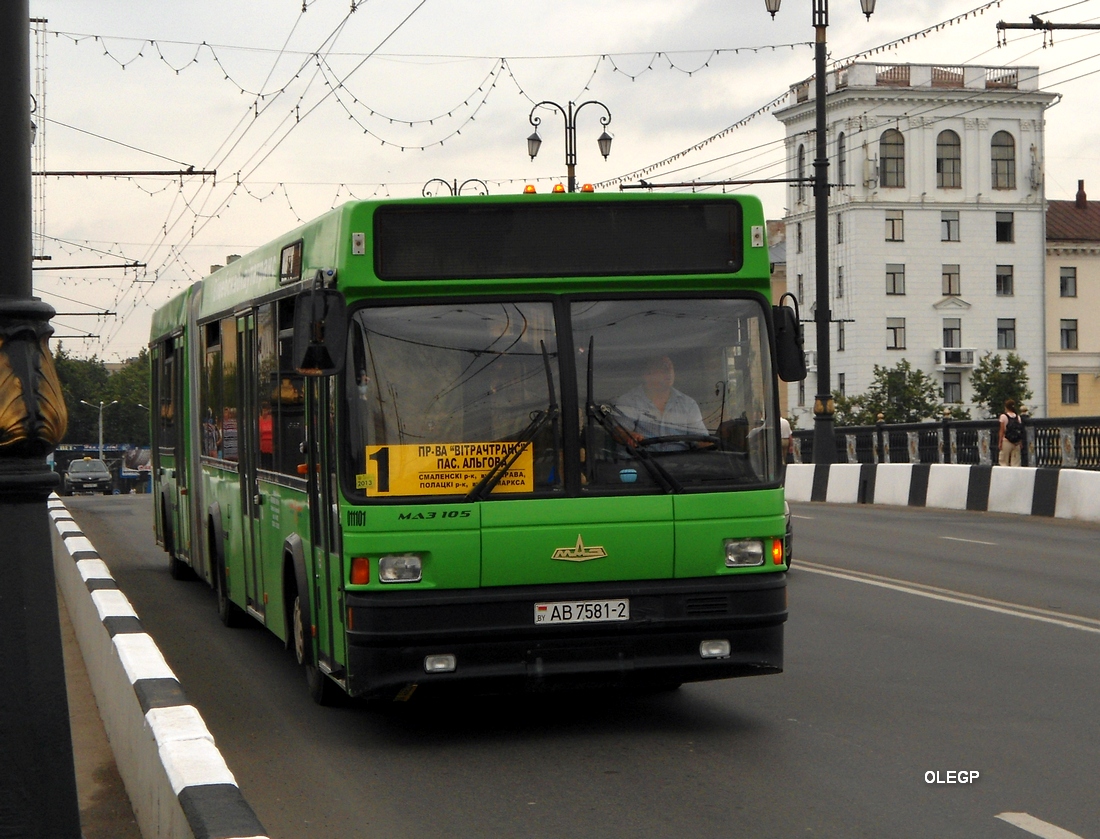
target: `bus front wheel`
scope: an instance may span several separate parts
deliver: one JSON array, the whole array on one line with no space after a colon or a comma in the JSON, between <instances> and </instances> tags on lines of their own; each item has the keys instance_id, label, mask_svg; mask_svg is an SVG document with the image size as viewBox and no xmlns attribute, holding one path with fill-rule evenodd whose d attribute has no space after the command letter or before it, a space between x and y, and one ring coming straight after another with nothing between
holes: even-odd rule
<instances>
[{"instance_id":1,"label":"bus front wheel","mask_svg":"<svg viewBox=\"0 0 1100 839\"><path fill-rule=\"evenodd\" d=\"M300 595L295 591L292 609L293 643L296 660L303 667L310 696L318 705L329 706L337 704L340 698L338 686L323 673L307 656L307 637Z\"/></svg>"}]
</instances>

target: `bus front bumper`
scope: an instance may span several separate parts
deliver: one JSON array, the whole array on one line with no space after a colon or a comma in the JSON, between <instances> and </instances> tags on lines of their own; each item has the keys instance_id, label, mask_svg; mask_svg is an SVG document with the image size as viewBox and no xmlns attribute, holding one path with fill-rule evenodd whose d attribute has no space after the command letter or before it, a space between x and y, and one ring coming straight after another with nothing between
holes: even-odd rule
<instances>
[{"instance_id":1,"label":"bus front bumper","mask_svg":"<svg viewBox=\"0 0 1100 839\"><path fill-rule=\"evenodd\" d=\"M489 690L542 690L562 686L628 685L650 686L782 672L783 662L783 624L787 618L785 573L768 573L711 578L453 590L348 593L346 601L349 613L347 690L353 695L382 694L409 686L468 687ZM535 624L535 604L629 599L630 620L559 624ZM454 656L454 670L427 673L427 657ZM728 641L727 655L703 657L701 644Z\"/></svg>"}]
</instances>

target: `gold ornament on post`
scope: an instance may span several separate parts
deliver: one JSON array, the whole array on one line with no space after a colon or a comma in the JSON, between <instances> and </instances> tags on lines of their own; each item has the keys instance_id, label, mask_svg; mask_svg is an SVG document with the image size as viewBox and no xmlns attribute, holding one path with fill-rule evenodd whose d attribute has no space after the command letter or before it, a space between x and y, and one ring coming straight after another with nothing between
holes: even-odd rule
<instances>
[{"instance_id":1,"label":"gold ornament on post","mask_svg":"<svg viewBox=\"0 0 1100 839\"><path fill-rule=\"evenodd\" d=\"M26 308L27 319L9 319L13 312L10 305L4 313L10 317L0 320L0 456L34 458L43 457L55 448L63 437L67 427L67 412L61 387L48 343L53 330L45 320L31 320L38 312L30 311L36 301L26 301L20 308Z\"/></svg>"}]
</instances>

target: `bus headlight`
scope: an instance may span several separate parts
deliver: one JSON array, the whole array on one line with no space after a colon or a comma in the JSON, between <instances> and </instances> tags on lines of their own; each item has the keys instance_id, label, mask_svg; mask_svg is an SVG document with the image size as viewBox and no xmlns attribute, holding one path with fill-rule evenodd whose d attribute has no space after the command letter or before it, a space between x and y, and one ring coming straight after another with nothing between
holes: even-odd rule
<instances>
[{"instance_id":1,"label":"bus headlight","mask_svg":"<svg viewBox=\"0 0 1100 839\"><path fill-rule=\"evenodd\" d=\"M727 567L747 567L764 565L764 548L762 540L743 540L727 539L724 543L726 556L725 563Z\"/></svg>"},{"instance_id":2,"label":"bus headlight","mask_svg":"<svg viewBox=\"0 0 1100 839\"><path fill-rule=\"evenodd\" d=\"M387 555L380 557L378 566L379 582L384 583L407 583L420 581L422 572L422 564L421 557L416 554L403 554L399 555Z\"/></svg>"}]
</instances>

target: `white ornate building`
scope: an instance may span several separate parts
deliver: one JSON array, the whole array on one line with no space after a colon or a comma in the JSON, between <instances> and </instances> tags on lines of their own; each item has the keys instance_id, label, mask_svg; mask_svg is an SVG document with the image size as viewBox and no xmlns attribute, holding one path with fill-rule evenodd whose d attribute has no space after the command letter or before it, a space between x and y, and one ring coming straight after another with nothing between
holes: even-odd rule
<instances>
[{"instance_id":1,"label":"white ornate building","mask_svg":"<svg viewBox=\"0 0 1100 839\"><path fill-rule=\"evenodd\" d=\"M970 373L984 352L1015 352L1028 363L1032 416L1047 415L1044 303L1044 112L1058 97L1038 89L1038 67L856 64L829 74L826 115L830 182L829 215L831 388L854 396L870 387L875 364L891 368L904 358L943 385L945 400L983 415L971 402ZM803 303L803 318L812 318L816 299L813 189L810 183L790 186L787 193L787 286ZM775 114L786 128L786 150L790 176L812 177L815 153L815 101L812 82L793 86L789 105ZM811 371L806 383L789 385L789 412L808 427L816 388L815 324L807 323L805 336Z\"/></svg>"}]
</instances>

